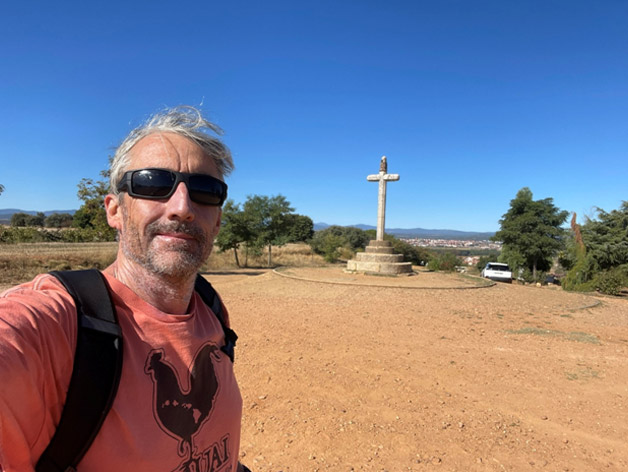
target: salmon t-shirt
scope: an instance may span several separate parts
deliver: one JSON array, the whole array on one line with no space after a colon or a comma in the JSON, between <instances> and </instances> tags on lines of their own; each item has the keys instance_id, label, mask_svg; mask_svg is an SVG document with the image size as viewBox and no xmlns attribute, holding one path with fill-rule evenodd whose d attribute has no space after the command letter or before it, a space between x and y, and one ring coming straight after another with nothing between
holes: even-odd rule
<instances>
[{"instance_id":1,"label":"salmon t-shirt","mask_svg":"<svg viewBox=\"0 0 628 472\"><path fill-rule=\"evenodd\" d=\"M123 334L123 367L119 388L112 407L98 435L78 467L81 472L130 470L140 472L193 470L200 472L236 472L239 450L242 401L231 361L219 348L224 345L224 332L216 317L195 292L186 315L167 314L148 304L115 278L106 275ZM0 295L0 470L4 472L31 472L52 437L60 417L71 375L76 341L76 311L73 300L56 278L44 274L25 284L13 288ZM226 324L229 317L224 309Z\"/></svg>"}]
</instances>

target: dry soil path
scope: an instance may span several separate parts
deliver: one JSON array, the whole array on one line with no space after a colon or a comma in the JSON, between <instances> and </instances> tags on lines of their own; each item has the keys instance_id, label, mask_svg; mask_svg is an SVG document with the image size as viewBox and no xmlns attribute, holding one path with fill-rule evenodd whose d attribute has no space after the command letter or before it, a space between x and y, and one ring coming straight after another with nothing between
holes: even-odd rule
<instances>
[{"instance_id":1,"label":"dry soil path","mask_svg":"<svg viewBox=\"0 0 628 472\"><path fill-rule=\"evenodd\" d=\"M469 291L446 287L470 284L464 277L421 274L410 280L360 276L357 285L325 284L330 278L343 283L351 276L336 268L292 270L293 275L322 281L312 282L283 277L268 271L248 271L208 275L229 308L233 325L240 336L235 364L244 400L242 459L255 471L507 471L543 470L554 471L628 471L628 301L563 292L559 289L499 284ZM409 282L425 288L394 288Z\"/></svg>"}]
</instances>

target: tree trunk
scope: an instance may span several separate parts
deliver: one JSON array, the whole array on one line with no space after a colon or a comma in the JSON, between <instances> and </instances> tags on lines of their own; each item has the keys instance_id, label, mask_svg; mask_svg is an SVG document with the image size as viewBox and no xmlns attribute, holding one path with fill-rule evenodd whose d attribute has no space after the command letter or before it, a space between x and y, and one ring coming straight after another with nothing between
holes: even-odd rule
<instances>
[{"instance_id":1,"label":"tree trunk","mask_svg":"<svg viewBox=\"0 0 628 472\"><path fill-rule=\"evenodd\" d=\"M272 255L271 250L272 246L273 245L269 244L268 249L268 267L271 267L272 263Z\"/></svg>"},{"instance_id":2,"label":"tree trunk","mask_svg":"<svg viewBox=\"0 0 628 472\"><path fill-rule=\"evenodd\" d=\"M238 257L237 248L235 247L233 248L234 252L234 255L236 264L239 269L240 267L240 265Z\"/></svg>"},{"instance_id":3,"label":"tree trunk","mask_svg":"<svg viewBox=\"0 0 628 472\"><path fill-rule=\"evenodd\" d=\"M536 258L533 262L533 269L532 273L533 279L536 283L537 269L537 263Z\"/></svg>"}]
</instances>

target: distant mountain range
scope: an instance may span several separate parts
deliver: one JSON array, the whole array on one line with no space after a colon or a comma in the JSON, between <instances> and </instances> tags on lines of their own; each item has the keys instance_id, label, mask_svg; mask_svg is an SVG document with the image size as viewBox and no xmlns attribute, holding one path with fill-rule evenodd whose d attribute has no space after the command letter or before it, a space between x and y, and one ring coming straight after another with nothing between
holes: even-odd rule
<instances>
[{"instance_id":1,"label":"distant mountain range","mask_svg":"<svg viewBox=\"0 0 628 472\"><path fill-rule=\"evenodd\" d=\"M415 238L428 239L472 240L487 240L495 234L494 232L469 232L445 229L433 229L413 228L409 229L397 228L386 228L386 233L399 237L409 239ZM346 225L364 230L376 230L375 226L360 224ZM314 223L314 231L325 229L331 225L324 223Z\"/></svg>"}]
</instances>

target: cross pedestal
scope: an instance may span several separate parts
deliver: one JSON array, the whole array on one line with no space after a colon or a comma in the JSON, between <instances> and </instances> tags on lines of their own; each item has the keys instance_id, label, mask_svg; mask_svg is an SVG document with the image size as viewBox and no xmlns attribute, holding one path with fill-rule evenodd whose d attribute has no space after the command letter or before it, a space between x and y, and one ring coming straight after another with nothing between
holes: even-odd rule
<instances>
[{"instance_id":1,"label":"cross pedestal","mask_svg":"<svg viewBox=\"0 0 628 472\"><path fill-rule=\"evenodd\" d=\"M394 253L392 245L389 241L384 241L386 196L386 186L388 181L397 181L400 179L399 174L387 174L387 161L384 155L380 162L380 170L378 174L368 175L366 180L379 182L378 201L378 214L376 236L376 240L371 240L364 253L357 253L355 259L347 261L347 272L354 272L369 273L391 275L413 275L412 266L410 262L403 262L403 255Z\"/></svg>"}]
</instances>

